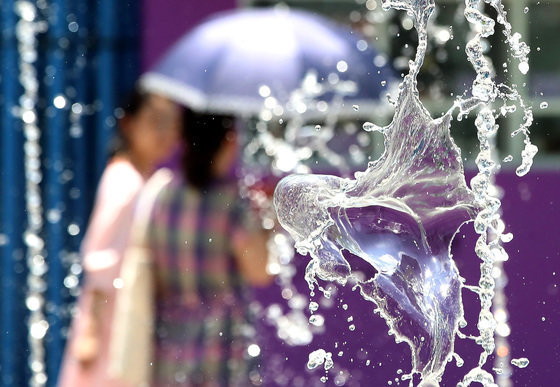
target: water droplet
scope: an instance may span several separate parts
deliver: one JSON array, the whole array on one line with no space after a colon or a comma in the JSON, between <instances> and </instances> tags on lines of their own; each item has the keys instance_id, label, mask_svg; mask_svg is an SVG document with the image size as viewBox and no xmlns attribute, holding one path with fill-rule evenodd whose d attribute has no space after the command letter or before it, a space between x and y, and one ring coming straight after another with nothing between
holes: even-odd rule
<instances>
[{"instance_id":1,"label":"water droplet","mask_svg":"<svg viewBox=\"0 0 560 387\"><path fill-rule=\"evenodd\" d=\"M78 115L82 114L83 110L83 108L82 104L78 103L73 103L71 108L72 112L73 113Z\"/></svg>"},{"instance_id":2,"label":"water droplet","mask_svg":"<svg viewBox=\"0 0 560 387\"><path fill-rule=\"evenodd\" d=\"M45 335L48 330L49 326L48 322L45 320L40 320L42 321L35 322L31 324L30 329L30 335L35 339L43 339Z\"/></svg>"},{"instance_id":3,"label":"water droplet","mask_svg":"<svg viewBox=\"0 0 560 387\"><path fill-rule=\"evenodd\" d=\"M359 109L359 105L353 105L353 109L354 111L358 111Z\"/></svg>"},{"instance_id":4,"label":"water droplet","mask_svg":"<svg viewBox=\"0 0 560 387\"><path fill-rule=\"evenodd\" d=\"M78 31L79 27L78 23L74 21L68 24L68 27L69 31L74 33Z\"/></svg>"},{"instance_id":5,"label":"water droplet","mask_svg":"<svg viewBox=\"0 0 560 387\"><path fill-rule=\"evenodd\" d=\"M80 126L76 125L72 125L70 128L70 136L73 138L79 138L82 136L83 132L82 128Z\"/></svg>"},{"instance_id":6,"label":"water droplet","mask_svg":"<svg viewBox=\"0 0 560 387\"><path fill-rule=\"evenodd\" d=\"M324 317L320 315L311 315L309 319L309 323L315 326L317 326L319 327L324 325Z\"/></svg>"},{"instance_id":7,"label":"water droplet","mask_svg":"<svg viewBox=\"0 0 560 387\"><path fill-rule=\"evenodd\" d=\"M283 288L281 292L282 298L284 298L286 300L291 300L293 296L293 291L289 288Z\"/></svg>"},{"instance_id":8,"label":"water droplet","mask_svg":"<svg viewBox=\"0 0 560 387\"><path fill-rule=\"evenodd\" d=\"M529 142L525 144L525 148L522 152L522 164L516 169L516 173L519 177L526 175L529 171L533 163L533 159L537 152L538 152L538 148L534 145Z\"/></svg>"},{"instance_id":9,"label":"water droplet","mask_svg":"<svg viewBox=\"0 0 560 387\"><path fill-rule=\"evenodd\" d=\"M26 303L27 308L31 311L35 311L40 310L41 307L43 302L42 298L36 295L32 295L28 297L27 296Z\"/></svg>"},{"instance_id":10,"label":"water droplet","mask_svg":"<svg viewBox=\"0 0 560 387\"><path fill-rule=\"evenodd\" d=\"M116 289L122 289L124 285L124 283L123 279L119 277L120 278L115 278L113 282L113 287Z\"/></svg>"},{"instance_id":11,"label":"water droplet","mask_svg":"<svg viewBox=\"0 0 560 387\"><path fill-rule=\"evenodd\" d=\"M54 224L58 223L60 220L62 215L60 210L56 209L49 209L46 214L48 222Z\"/></svg>"},{"instance_id":12,"label":"water droplet","mask_svg":"<svg viewBox=\"0 0 560 387\"><path fill-rule=\"evenodd\" d=\"M77 236L80 232L80 228L78 224L74 223L72 223L68 226L67 230L69 235L73 236Z\"/></svg>"},{"instance_id":13,"label":"water droplet","mask_svg":"<svg viewBox=\"0 0 560 387\"><path fill-rule=\"evenodd\" d=\"M266 98L270 96L271 95L271 91L270 87L266 85L261 85L259 89L259 94L261 97Z\"/></svg>"},{"instance_id":14,"label":"water droplet","mask_svg":"<svg viewBox=\"0 0 560 387\"><path fill-rule=\"evenodd\" d=\"M341 61L338 62L336 66L338 71L342 73L346 72L348 69L348 65L346 61L341 60Z\"/></svg>"},{"instance_id":15,"label":"water droplet","mask_svg":"<svg viewBox=\"0 0 560 387\"><path fill-rule=\"evenodd\" d=\"M511 360L511 364L519 368L526 368L529 364L529 359L524 357L520 358L513 359Z\"/></svg>"},{"instance_id":16,"label":"water droplet","mask_svg":"<svg viewBox=\"0 0 560 387\"><path fill-rule=\"evenodd\" d=\"M261 352L261 348L256 344L251 344L250 346L249 344L247 351L250 357L257 357L259 356Z\"/></svg>"},{"instance_id":17,"label":"water droplet","mask_svg":"<svg viewBox=\"0 0 560 387\"><path fill-rule=\"evenodd\" d=\"M548 108L549 105L548 102L544 101L546 102L541 102L540 107L540 109L544 109L543 110Z\"/></svg>"},{"instance_id":18,"label":"water droplet","mask_svg":"<svg viewBox=\"0 0 560 387\"><path fill-rule=\"evenodd\" d=\"M334 363L332 359L332 353L328 352L327 351L325 358L325 361L324 368L326 372L334 366Z\"/></svg>"},{"instance_id":19,"label":"water droplet","mask_svg":"<svg viewBox=\"0 0 560 387\"><path fill-rule=\"evenodd\" d=\"M24 111L22 115L22 119L26 124L30 124L34 123L36 119L36 115L34 111L28 110L26 111Z\"/></svg>"},{"instance_id":20,"label":"water droplet","mask_svg":"<svg viewBox=\"0 0 560 387\"><path fill-rule=\"evenodd\" d=\"M316 131L320 131L321 129L321 125L316 125L315 128Z\"/></svg>"},{"instance_id":21,"label":"water droplet","mask_svg":"<svg viewBox=\"0 0 560 387\"><path fill-rule=\"evenodd\" d=\"M529 63L524 61L522 62L520 62L518 66L520 72L525 75L528 73L529 69Z\"/></svg>"},{"instance_id":22,"label":"water droplet","mask_svg":"<svg viewBox=\"0 0 560 387\"><path fill-rule=\"evenodd\" d=\"M312 312L314 312L318 310L319 306L320 305L316 302L312 301L309 304L309 310Z\"/></svg>"},{"instance_id":23,"label":"water droplet","mask_svg":"<svg viewBox=\"0 0 560 387\"><path fill-rule=\"evenodd\" d=\"M356 45L359 51L363 51L367 50L368 46L368 43L364 40L362 39L357 42L357 45ZM360 15L358 11L357 13L359 15Z\"/></svg>"},{"instance_id":24,"label":"water droplet","mask_svg":"<svg viewBox=\"0 0 560 387\"><path fill-rule=\"evenodd\" d=\"M66 276L63 282L64 286L69 289L73 289L77 287L79 284L79 280L77 276L75 275L69 274L71 275Z\"/></svg>"},{"instance_id":25,"label":"water droplet","mask_svg":"<svg viewBox=\"0 0 560 387\"><path fill-rule=\"evenodd\" d=\"M319 349L309 354L307 365L307 368L311 370L316 368L324 363L327 353L324 349Z\"/></svg>"},{"instance_id":26,"label":"water droplet","mask_svg":"<svg viewBox=\"0 0 560 387\"><path fill-rule=\"evenodd\" d=\"M513 241L513 234L511 233L505 233L507 234L502 234L501 237L502 242L507 243L511 242L512 239Z\"/></svg>"},{"instance_id":27,"label":"water droplet","mask_svg":"<svg viewBox=\"0 0 560 387\"><path fill-rule=\"evenodd\" d=\"M65 96L59 95L55 97L53 101L53 105L58 109L63 109L66 105L67 104Z\"/></svg>"},{"instance_id":28,"label":"water droplet","mask_svg":"<svg viewBox=\"0 0 560 387\"><path fill-rule=\"evenodd\" d=\"M354 324L351 324L348 329L351 331L354 331L356 327L355 326Z\"/></svg>"}]
</instances>

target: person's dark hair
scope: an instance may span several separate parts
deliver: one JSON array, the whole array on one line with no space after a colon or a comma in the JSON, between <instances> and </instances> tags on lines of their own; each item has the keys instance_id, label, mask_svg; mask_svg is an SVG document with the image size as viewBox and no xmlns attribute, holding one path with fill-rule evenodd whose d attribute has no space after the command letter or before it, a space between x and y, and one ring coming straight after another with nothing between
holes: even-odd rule
<instances>
[{"instance_id":1,"label":"person's dark hair","mask_svg":"<svg viewBox=\"0 0 560 387\"><path fill-rule=\"evenodd\" d=\"M231 116L197 113L189 109L185 109L183 129L183 140L185 144L185 151L183 159L183 169L187 183L200 190L207 188L216 178L212 173L212 164L215 157L228 134L234 131L234 120Z\"/></svg>"},{"instance_id":2,"label":"person's dark hair","mask_svg":"<svg viewBox=\"0 0 560 387\"><path fill-rule=\"evenodd\" d=\"M144 91L140 87L136 86L121 103L119 107L115 109L115 117L119 120L125 117L131 117L136 115L142 108L148 99L150 94ZM126 139L123 135L120 127L118 127L110 146L110 157L127 150L128 146Z\"/></svg>"}]
</instances>

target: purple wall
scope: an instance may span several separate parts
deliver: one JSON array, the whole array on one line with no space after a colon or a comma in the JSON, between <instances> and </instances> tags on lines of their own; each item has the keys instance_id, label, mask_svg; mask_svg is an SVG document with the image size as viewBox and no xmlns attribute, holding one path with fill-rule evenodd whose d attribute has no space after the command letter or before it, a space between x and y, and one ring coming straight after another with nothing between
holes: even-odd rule
<instances>
[{"instance_id":1,"label":"purple wall","mask_svg":"<svg viewBox=\"0 0 560 387\"><path fill-rule=\"evenodd\" d=\"M141 66L142 72L153 66L165 51L184 33L213 13L237 7L235 0L143 0L142 11L142 33L141 37L142 49L142 61Z\"/></svg>"},{"instance_id":2,"label":"purple wall","mask_svg":"<svg viewBox=\"0 0 560 387\"><path fill-rule=\"evenodd\" d=\"M536 169L524 178L518 178L512 174L503 174L497 181L505 190L503 210L507 226L514 235L513 241L506 246L511 258L505 267L510 281L506 289L508 296L508 310L511 315L512 334L510 340L515 357L527 356L532 363L526 370L517 370L515 386L560 386L560 374L557 369L560 361L560 297L560 171L547 172Z\"/></svg>"}]
</instances>

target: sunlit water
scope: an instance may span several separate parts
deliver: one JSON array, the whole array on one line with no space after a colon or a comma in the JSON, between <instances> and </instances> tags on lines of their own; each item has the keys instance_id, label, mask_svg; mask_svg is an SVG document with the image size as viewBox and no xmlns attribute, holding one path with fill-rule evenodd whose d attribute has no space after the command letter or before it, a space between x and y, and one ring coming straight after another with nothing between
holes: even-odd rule
<instances>
[{"instance_id":1,"label":"sunlit water","mask_svg":"<svg viewBox=\"0 0 560 387\"><path fill-rule=\"evenodd\" d=\"M478 365L467 373L460 385L467 386L473 382L494 386L494 376L482 368L494 350L495 321L490 310L494 293L495 283L491 273L495 262L506 260L508 256L500 243L503 239L499 212L500 200L492 195L492 177L497 167L492 140L498 129L496 117L515 110L512 105L524 110L524 122L512 135L522 134L526 137L522 163L516 171L521 176L528 172L537 149L528 139L532 116L531 108L525 106L514 87L495 83L490 64L483 56L482 40L494 33L495 22L479 11L482 0L466 0L465 17L478 33L467 45L466 53L477 75L469 94L459 98L446 114L436 119L431 117L420 101L416 87L416 78L423 61L427 45L427 25L435 5L433 0L386 0L382 6L406 11L414 20L419 39L416 59L410 63L410 71L401 85L392 124L384 128L368 122L363 126L366 131L381 131L385 137L385 153L352 179L323 175L293 175L283 179L275 189L274 204L279 221L295 240L298 252L312 256L305 276L313 292L319 279L344 284L351 279L360 289L361 294L376 305L376 310L385 320L396 341L409 343L412 354L412 373L404 377L411 380L414 373L420 374L423 386L438 385L447 363L454 355L454 342L466 322L463 317L462 290L465 286L450 253L450 243L463 222L474 221L475 230L480 236L476 246L477 255L482 259L479 285L467 287L479 295L481 308L478 324L479 335L472 338L483 348ZM456 109L460 119L477 110L476 127L480 144L480 152L476 160L479 172L468 187L465 181L460 151L450 137L450 126ZM496 11L512 56L519 61L518 71L527 73L529 49L512 30L500 0L486 0ZM353 275L353 263L361 259L377 270L373 278L361 280ZM309 356L312 368L324 363L328 353L320 349ZM492 108L497 101L504 101L501 109ZM525 365L525 361L516 361L514 365Z\"/></svg>"}]
</instances>

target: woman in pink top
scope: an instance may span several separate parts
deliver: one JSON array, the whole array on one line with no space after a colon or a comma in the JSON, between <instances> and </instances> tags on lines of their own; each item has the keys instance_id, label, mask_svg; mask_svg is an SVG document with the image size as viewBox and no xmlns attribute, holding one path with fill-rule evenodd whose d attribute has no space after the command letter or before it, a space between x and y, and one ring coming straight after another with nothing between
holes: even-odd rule
<instances>
[{"instance_id":1,"label":"woman in pink top","mask_svg":"<svg viewBox=\"0 0 560 387\"><path fill-rule=\"evenodd\" d=\"M171 152L178 142L182 111L176 104L162 97L136 91L124 109L124 116L120 119L119 147L109 162L102 176L98 189L95 205L82 247L83 264L85 271L84 285L66 349L58 384L61 387L103 387L122 386L123 384L111 379L107 372L110 337L116 290L121 286L122 281L118 278L122 259L128 241L136 199L145 181L155 169Z\"/></svg>"}]
</instances>

